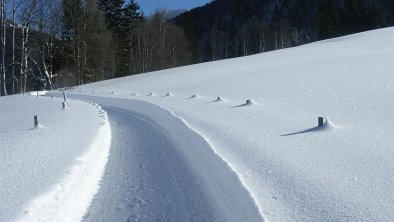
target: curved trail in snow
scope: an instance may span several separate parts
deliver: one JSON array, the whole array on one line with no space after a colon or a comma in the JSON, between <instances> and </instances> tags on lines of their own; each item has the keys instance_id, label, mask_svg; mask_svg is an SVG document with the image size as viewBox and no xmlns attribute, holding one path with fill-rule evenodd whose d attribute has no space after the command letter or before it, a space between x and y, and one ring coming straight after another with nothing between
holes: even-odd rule
<instances>
[{"instance_id":1,"label":"curved trail in snow","mask_svg":"<svg viewBox=\"0 0 394 222\"><path fill-rule=\"evenodd\" d=\"M160 107L144 102L132 100L84 96L72 96L73 98L91 101L99 104L108 114L112 132L112 141L110 155L100 188L84 218L84 221L263 221L261 214L247 189L242 184L236 174L212 149L207 141L199 134L190 129L183 121Z\"/></svg>"},{"instance_id":2,"label":"curved trail in snow","mask_svg":"<svg viewBox=\"0 0 394 222\"><path fill-rule=\"evenodd\" d=\"M181 157L171 151L171 143L161 131L152 126L150 122L138 115L124 110L112 107L103 108L109 113L112 132L115 136L111 146L111 151L108 164L99 190L91 205L89 212L85 217L85 221L192 221L213 221L215 215L208 199L196 180L188 171Z\"/></svg>"}]
</instances>

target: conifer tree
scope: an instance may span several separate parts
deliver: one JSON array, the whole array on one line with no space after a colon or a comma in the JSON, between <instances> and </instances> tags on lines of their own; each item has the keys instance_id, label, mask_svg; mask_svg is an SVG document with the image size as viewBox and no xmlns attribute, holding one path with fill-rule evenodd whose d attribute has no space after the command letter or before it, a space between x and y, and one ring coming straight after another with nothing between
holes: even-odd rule
<instances>
[{"instance_id":1,"label":"conifer tree","mask_svg":"<svg viewBox=\"0 0 394 222\"><path fill-rule=\"evenodd\" d=\"M340 33L341 29L340 25L341 23L340 19L339 10L336 4L336 0L326 0L322 2L322 4L319 9L319 39L324 39L328 38L337 37Z\"/></svg>"},{"instance_id":2,"label":"conifer tree","mask_svg":"<svg viewBox=\"0 0 394 222\"><path fill-rule=\"evenodd\" d=\"M63 27L63 31L62 35L64 43L65 58L68 65L70 72L74 74L74 84L78 85L84 82L84 66L84 49L85 51L84 42L84 18L84 8L83 4L81 0L63 0L62 5L63 15L62 19Z\"/></svg>"},{"instance_id":3,"label":"conifer tree","mask_svg":"<svg viewBox=\"0 0 394 222\"><path fill-rule=\"evenodd\" d=\"M98 81L108 79L113 77L114 68L113 65L113 57L112 55L114 51L112 34L107 28L105 21L105 17L98 9L96 0L87 0L86 19L86 30L87 64L87 74L89 78L89 81Z\"/></svg>"},{"instance_id":4,"label":"conifer tree","mask_svg":"<svg viewBox=\"0 0 394 222\"><path fill-rule=\"evenodd\" d=\"M131 68L130 55L132 44L131 42L133 31L138 23L143 20L143 16L137 3L132 0L125 4L125 0L98 0L98 5L100 10L105 14L107 23L108 29L112 30L115 43L116 47L116 53L114 54L114 58L117 76L123 76L127 74Z\"/></svg>"}]
</instances>

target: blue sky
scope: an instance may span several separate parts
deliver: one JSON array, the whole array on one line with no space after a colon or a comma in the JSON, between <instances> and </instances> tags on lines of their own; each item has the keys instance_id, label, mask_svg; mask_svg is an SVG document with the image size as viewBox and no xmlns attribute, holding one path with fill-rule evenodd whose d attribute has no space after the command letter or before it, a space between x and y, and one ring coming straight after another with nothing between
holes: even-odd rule
<instances>
[{"instance_id":1,"label":"blue sky","mask_svg":"<svg viewBox=\"0 0 394 222\"><path fill-rule=\"evenodd\" d=\"M190 9L199 6L203 5L208 2L210 2L210 0L136 0L134 1L138 3L145 14L148 15L152 13L157 9Z\"/></svg>"}]
</instances>

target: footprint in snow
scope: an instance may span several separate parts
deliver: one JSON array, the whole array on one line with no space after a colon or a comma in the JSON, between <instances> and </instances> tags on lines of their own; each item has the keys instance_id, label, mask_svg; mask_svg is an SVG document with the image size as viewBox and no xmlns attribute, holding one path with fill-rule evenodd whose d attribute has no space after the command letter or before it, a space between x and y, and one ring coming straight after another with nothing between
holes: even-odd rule
<instances>
[{"instance_id":1,"label":"footprint in snow","mask_svg":"<svg viewBox=\"0 0 394 222\"><path fill-rule=\"evenodd\" d=\"M132 215L128 216L128 217L125 222L138 222L142 221L142 217L139 215Z\"/></svg>"},{"instance_id":2,"label":"footprint in snow","mask_svg":"<svg viewBox=\"0 0 394 222\"><path fill-rule=\"evenodd\" d=\"M120 123L116 121L112 121L110 122L114 125L120 125Z\"/></svg>"},{"instance_id":3,"label":"footprint in snow","mask_svg":"<svg viewBox=\"0 0 394 222\"><path fill-rule=\"evenodd\" d=\"M134 209L143 207L148 205L149 203L149 202L144 200L140 198L135 197L131 199L125 199L125 206L129 209Z\"/></svg>"}]
</instances>

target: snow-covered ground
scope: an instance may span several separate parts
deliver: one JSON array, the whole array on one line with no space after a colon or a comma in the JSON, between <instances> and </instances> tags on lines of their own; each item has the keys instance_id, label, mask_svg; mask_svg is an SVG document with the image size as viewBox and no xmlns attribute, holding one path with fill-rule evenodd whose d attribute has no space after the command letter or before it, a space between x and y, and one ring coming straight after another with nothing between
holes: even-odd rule
<instances>
[{"instance_id":1,"label":"snow-covered ground","mask_svg":"<svg viewBox=\"0 0 394 222\"><path fill-rule=\"evenodd\" d=\"M62 100L42 97L17 95L0 98L0 104L1 110L0 121L0 221L76 221L81 220L90 204L91 200L98 190L98 185L104 170L108 158L111 139L111 133L106 114L99 106L77 101L69 101L67 105L73 108L62 109ZM33 120L35 115L38 115L39 127L35 129Z\"/></svg>"},{"instance_id":2,"label":"snow-covered ground","mask_svg":"<svg viewBox=\"0 0 394 222\"><path fill-rule=\"evenodd\" d=\"M178 68L118 79L77 87L68 92L71 99L98 103L108 114L112 138L108 162L98 189L91 189L96 193L88 209L80 207L85 213L84 221L194 221L394 221L394 215L394 124L394 28L388 28L310 44L299 47L247 57ZM1 110L7 104L8 113L0 113L1 157L1 186L0 218L12 219L35 214L28 210L33 198L38 199L48 192L58 192L52 188L64 180L69 181L63 171L77 165L71 159L90 152L99 128L97 124L86 124L85 120L98 121L96 106L72 100L69 110L62 110L49 99L21 97L0 98ZM60 120L41 123L45 128L20 132L12 131L31 120L35 107L30 105L38 101L47 105L40 105L48 117ZM18 148L28 150L28 155L42 155L42 157L16 156L10 151ZM70 138L53 146L61 152L54 153L45 146L60 138ZM92 170L98 174L79 181L98 185L99 170ZM52 202L50 213L65 214L61 205ZM44 185L39 189L26 182L29 178ZM327 117L324 126L317 128L318 116ZM3 162L10 159L20 164L12 168ZM73 116L78 109L86 116L61 117L65 113ZM50 161L57 158L52 155L67 156L56 164ZM80 120L81 128L72 127L73 118ZM31 133L35 144L25 140ZM33 160L42 161L41 165L27 162ZM71 151L64 142L73 143ZM25 121L11 124L10 119ZM28 110L21 114L14 112L21 109ZM3 189L3 181L11 185ZM54 136L48 136L47 128ZM52 171L38 174L42 170Z\"/></svg>"}]
</instances>

